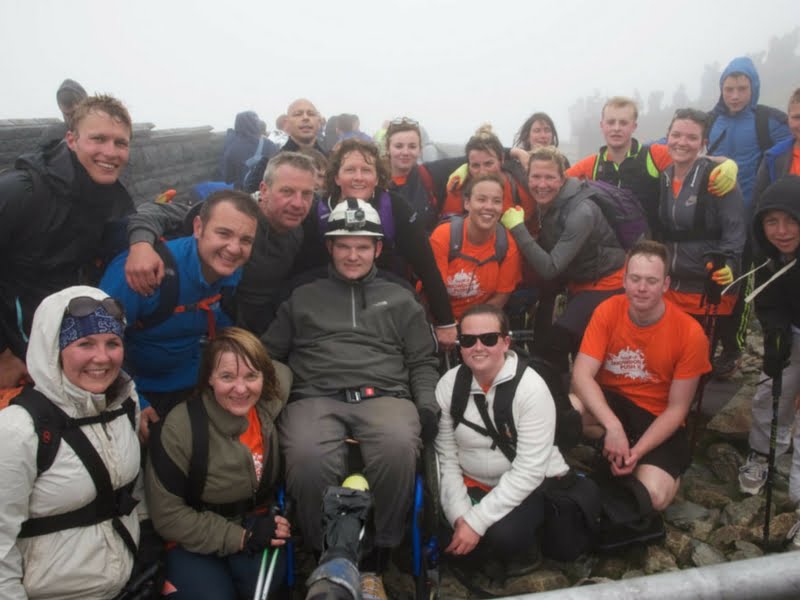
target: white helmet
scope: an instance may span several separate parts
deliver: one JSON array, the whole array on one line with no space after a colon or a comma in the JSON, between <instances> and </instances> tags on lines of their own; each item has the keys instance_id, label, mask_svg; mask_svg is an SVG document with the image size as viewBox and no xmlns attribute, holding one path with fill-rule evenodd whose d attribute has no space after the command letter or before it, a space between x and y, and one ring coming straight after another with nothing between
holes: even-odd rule
<instances>
[{"instance_id":1,"label":"white helmet","mask_svg":"<svg viewBox=\"0 0 800 600\"><path fill-rule=\"evenodd\" d=\"M383 231L379 214L374 207L367 202L360 199L350 198L344 198L336 205L330 214L328 220L328 230L324 236L365 236L383 238Z\"/></svg>"}]
</instances>

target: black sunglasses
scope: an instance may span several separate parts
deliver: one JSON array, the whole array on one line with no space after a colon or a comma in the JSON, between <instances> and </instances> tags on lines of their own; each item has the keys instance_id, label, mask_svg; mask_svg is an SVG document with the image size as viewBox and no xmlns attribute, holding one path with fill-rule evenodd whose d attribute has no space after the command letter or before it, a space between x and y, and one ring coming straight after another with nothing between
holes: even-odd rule
<instances>
[{"instance_id":1,"label":"black sunglasses","mask_svg":"<svg viewBox=\"0 0 800 600\"><path fill-rule=\"evenodd\" d=\"M85 317L91 314L101 305L111 317L124 322L124 309L121 303L117 300L110 297L100 300L87 296L79 296L70 300L67 306L65 314L78 318Z\"/></svg>"},{"instance_id":2,"label":"black sunglasses","mask_svg":"<svg viewBox=\"0 0 800 600\"><path fill-rule=\"evenodd\" d=\"M486 347L492 347L496 345L503 334L499 332L489 332L491 333L473 334L460 334L458 339L460 347L467 348L473 347L480 339L481 344Z\"/></svg>"}]
</instances>

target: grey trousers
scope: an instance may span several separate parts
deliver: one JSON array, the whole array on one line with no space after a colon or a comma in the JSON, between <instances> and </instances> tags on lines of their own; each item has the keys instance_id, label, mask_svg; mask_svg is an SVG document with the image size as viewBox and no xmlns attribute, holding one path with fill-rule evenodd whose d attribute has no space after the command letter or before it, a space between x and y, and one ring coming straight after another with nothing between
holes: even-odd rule
<instances>
[{"instance_id":1,"label":"grey trousers","mask_svg":"<svg viewBox=\"0 0 800 600\"><path fill-rule=\"evenodd\" d=\"M394 547L401 541L412 500L416 464L421 445L419 419L416 407L410 400L391 397L370 398L356 405L325 397L291 401L284 410L278 422L281 448L285 458L288 492L295 501L300 527L307 542L316 550L321 550L323 537L321 508L323 493L327 486L340 484L348 473L346 437L358 439L364 464L364 473L373 496L376 534L375 545L382 547Z\"/></svg>"},{"instance_id":2,"label":"grey trousers","mask_svg":"<svg viewBox=\"0 0 800 600\"><path fill-rule=\"evenodd\" d=\"M782 389L778 410L778 422L776 446L776 456L780 456L788 450L792 436L794 446L789 486L790 497L793 502L800 504L800 413L795 410L795 398L800 392L800 335L793 331L790 362L782 371ZM752 401L752 423L749 438L750 447L763 454L768 455L772 415L772 380L768 379L758 387ZM762 372L761 379L768 377Z\"/></svg>"}]
</instances>

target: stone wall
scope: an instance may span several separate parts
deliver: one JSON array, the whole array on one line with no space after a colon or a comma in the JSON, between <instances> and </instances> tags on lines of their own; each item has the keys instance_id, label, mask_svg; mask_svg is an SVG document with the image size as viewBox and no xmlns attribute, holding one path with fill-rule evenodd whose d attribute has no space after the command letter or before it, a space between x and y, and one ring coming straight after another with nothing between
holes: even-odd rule
<instances>
[{"instance_id":1,"label":"stone wall","mask_svg":"<svg viewBox=\"0 0 800 600\"><path fill-rule=\"evenodd\" d=\"M137 204L155 197L163 191L170 188L181 190L201 181L217 179L219 175L219 164L224 136L223 132L213 132L210 126L174 129L157 130L152 123L135 123L129 164L122 179ZM21 154L35 150L43 129L60 122L55 119L20 119L16 120L0 120L0 170L13 167L14 160Z\"/></svg>"}]
</instances>

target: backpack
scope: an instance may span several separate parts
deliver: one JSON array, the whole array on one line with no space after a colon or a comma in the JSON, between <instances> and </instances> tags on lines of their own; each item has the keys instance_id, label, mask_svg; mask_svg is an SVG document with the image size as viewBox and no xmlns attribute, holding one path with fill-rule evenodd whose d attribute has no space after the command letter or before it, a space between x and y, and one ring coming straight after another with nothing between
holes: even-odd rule
<instances>
[{"instance_id":1,"label":"backpack","mask_svg":"<svg viewBox=\"0 0 800 600\"><path fill-rule=\"evenodd\" d=\"M62 440L71 447L86 469L95 486L96 496L89 504L67 512L43 517L32 517L23 522L18 537L23 538L34 537L72 528L88 526L111 520L113 527L133 556L137 555L137 544L118 517L130 514L139 501L132 496L136 479L118 489L114 489L106 466L97 450L81 428L84 425L99 423L106 424L122 416L127 417L133 430L136 426L134 401L130 398L126 399L119 408L90 417L72 418L32 386L27 386L9 403L24 408L32 418L38 441L36 460L37 477L48 470L53 464Z\"/></svg>"},{"instance_id":2,"label":"backpack","mask_svg":"<svg viewBox=\"0 0 800 600\"><path fill-rule=\"evenodd\" d=\"M211 504L202 502L202 495L206 482L208 471L209 447L209 417L201 397L195 396L185 402L189 417L192 444L188 472L186 476L165 451L160 438L163 419L152 426L148 448L151 463L160 482L169 493L184 499L188 505L197 511L208 510L229 518L239 516L251 510L265 501L269 494L270 484L266 464L256 493L245 499L225 504Z\"/></svg>"},{"instance_id":3,"label":"backpack","mask_svg":"<svg viewBox=\"0 0 800 600\"><path fill-rule=\"evenodd\" d=\"M629 189L615 186L604 181L596 180L587 180L584 187L568 204L573 207L586 198L592 201L599 207L621 246L624 250L628 250L639 240L648 238L650 234L647 217L635 193ZM562 210L559 216L559 226L563 229L569 212Z\"/></svg>"},{"instance_id":4,"label":"backpack","mask_svg":"<svg viewBox=\"0 0 800 600\"><path fill-rule=\"evenodd\" d=\"M260 179L263 175L263 171L259 174L255 173L255 170L262 161L265 156L265 145L269 144L274 155L275 146L273 142L263 135L260 138L254 154L244 162L245 169L241 181L241 185L244 186L247 181L254 178ZM234 188L232 184L230 188Z\"/></svg>"},{"instance_id":5,"label":"backpack","mask_svg":"<svg viewBox=\"0 0 800 600\"><path fill-rule=\"evenodd\" d=\"M508 235L504 226L499 223L496 224L495 251L492 256L482 261L462 253L461 249L463 237L464 223L464 216L453 216L450 220L450 234L449 241L448 262L452 261L456 258L461 258L476 263L479 267L495 260L500 265L504 260L508 251Z\"/></svg>"},{"instance_id":6,"label":"backpack","mask_svg":"<svg viewBox=\"0 0 800 600\"><path fill-rule=\"evenodd\" d=\"M756 132L758 144L762 154L768 149L772 147L775 143L772 139L770 132L769 121L770 117L774 118L780 123L784 124L788 122L787 115L778 109L764 105L758 104L754 107ZM725 129L713 143L710 143L707 150L707 155L713 155L727 135L727 129ZM707 125L707 132L711 132L713 126L719 114L711 111Z\"/></svg>"},{"instance_id":7,"label":"backpack","mask_svg":"<svg viewBox=\"0 0 800 600\"><path fill-rule=\"evenodd\" d=\"M492 448L498 448L511 463L516 455L517 431L513 420L512 405L516 390L523 375L529 367L542 377L552 396L556 407L556 422L555 443L561 451L565 452L576 445L581 435L581 416L573 407L557 370L547 361L536 356L527 356L522 351L517 350L517 368L513 378L497 386L494 399L494 425L489 418L485 396L481 394L475 394L473 398L484 422L484 427L464 419L464 413L471 394L472 373L467 366L462 364L458 369L454 383L450 410L454 428L462 423L482 435L492 438L493 442Z\"/></svg>"}]
</instances>

